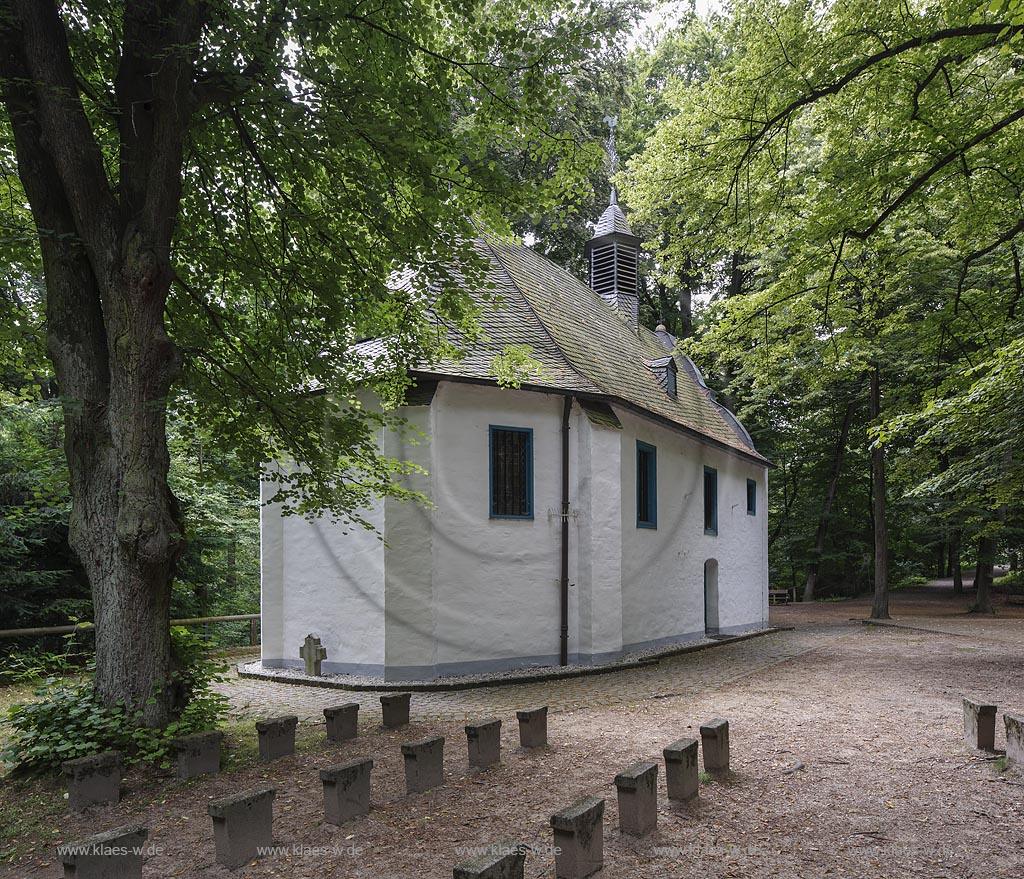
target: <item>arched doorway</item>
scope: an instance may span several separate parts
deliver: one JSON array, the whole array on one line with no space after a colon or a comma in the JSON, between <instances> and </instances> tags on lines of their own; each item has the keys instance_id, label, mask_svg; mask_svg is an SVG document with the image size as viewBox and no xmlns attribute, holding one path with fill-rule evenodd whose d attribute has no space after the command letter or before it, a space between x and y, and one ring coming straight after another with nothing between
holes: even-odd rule
<instances>
[{"instance_id":1,"label":"arched doorway","mask_svg":"<svg viewBox=\"0 0 1024 879\"><path fill-rule=\"evenodd\" d=\"M718 635L720 627L719 618L719 580L718 576L719 568L717 560L709 558L704 565L704 618L706 635Z\"/></svg>"}]
</instances>

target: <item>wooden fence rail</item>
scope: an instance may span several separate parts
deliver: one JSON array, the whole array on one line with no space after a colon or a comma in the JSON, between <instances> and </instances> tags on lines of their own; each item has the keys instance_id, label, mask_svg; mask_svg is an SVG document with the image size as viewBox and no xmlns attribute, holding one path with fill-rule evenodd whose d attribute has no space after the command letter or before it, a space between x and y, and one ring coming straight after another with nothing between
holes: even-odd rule
<instances>
[{"instance_id":1,"label":"wooden fence rail","mask_svg":"<svg viewBox=\"0 0 1024 879\"><path fill-rule=\"evenodd\" d=\"M259 626L260 614L242 614L221 616L179 619L170 620L170 624L183 626L225 622L248 621L250 625L250 646L257 646L259 642ZM94 628L94 624L89 621L72 625L0 630L0 638L37 637L48 635L63 635Z\"/></svg>"}]
</instances>

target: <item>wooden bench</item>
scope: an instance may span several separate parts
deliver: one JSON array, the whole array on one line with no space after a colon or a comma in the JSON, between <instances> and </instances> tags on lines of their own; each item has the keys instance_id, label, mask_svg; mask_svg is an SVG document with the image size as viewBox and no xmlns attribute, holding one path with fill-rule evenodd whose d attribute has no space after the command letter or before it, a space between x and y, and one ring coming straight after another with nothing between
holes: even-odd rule
<instances>
[{"instance_id":1,"label":"wooden bench","mask_svg":"<svg viewBox=\"0 0 1024 879\"><path fill-rule=\"evenodd\" d=\"M790 601L790 591L787 589L769 589L769 605L787 605Z\"/></svg>"}]
</instances>

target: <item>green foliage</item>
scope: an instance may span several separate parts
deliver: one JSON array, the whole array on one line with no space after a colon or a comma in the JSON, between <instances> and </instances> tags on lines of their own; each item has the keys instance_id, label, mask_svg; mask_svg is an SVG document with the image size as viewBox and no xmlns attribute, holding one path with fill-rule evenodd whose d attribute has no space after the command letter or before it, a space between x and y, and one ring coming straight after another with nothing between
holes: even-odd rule
<instances>
[{"instance_id":1,"label":"green foliage","mask_svg":"<svg viewBox=\"0 0 1024 879\"><path fill-rule=\"evenodd\" d=\"M0 390L0 629L66 623L69 617L86 615L89 610L88 589L67 546L67 520L70 507L60 411L53 400L33 401L6 396Z\"/></svg>"},{"instance_id":2,"label":"green foliage","mask_svg":"<svg viewBox=\"0 0 1024 879\"><path fill-rule=\"evenodd\" d=\"M656 258L664 278L698 276L714 294L700 315L699 338L686 348L745 421L762 451L780 465L769 499L772 576L800 585L809 563L846 406L856 405L821 565L832 588L849 593L869 584L872 554L868 454L874 447L884 449L889 481L891 547L910 567L893 571L894 579L937 572L938 552L948 541L966 546L981 533L1019 534L1024 436L1019 430L1021 269L1017 242L1024 229L1019 193L1024 181L1024 81L1019 75L1021 34L1020 3L943 2L909 6L896 0L841 3L751 0L735 4L731 16L706 22L715 60L701 68L680 67L667 76L652 135L629 167L625 190L639 219L658 232ZM882 380L882 414L868 418L868 375L875 370ZM666 42L666 53L688 37L683 33Z\"/></svg>"},{"instance_id":3,"label":"green foliage","mask_svg":"<svg viewBox=\"0 0 1024 879\"><path fill-rule=\"evenodd\" d=\"M92 659L91 634L88 630L79 630L62 637L64 648L61 652L52 652L38 646L9 649L0 668L0 685L21 684L33 684L49 678L64 677L79 674L89 667ZM71 623L79 622L73 619Z\"/></svg>"},{"instance_id":4,"label":"green foliage","mask_svg":"<svg viewBox=\"0 0 1024 879\"><path fill-rule=\"evenodd\" d=\"M212 684L222 679L224 668L206 657L204 643L183 628L172 629L175 671L171 685L180 710L176 719L160 730L141 725L141 711L131 712L124 704L104 705L98 700L88 679L49 678L33 691L33 700L9 707L2 723L8 728L8 741L0 753L0 760L21 772L50 772L58 770L62 762L112 749L122 750L130 761L146 761L167 769L171 764L173 738L214 728L223 720L227 700L212 690Z\"/></svg>"},{"instance_id":5,"label":"green foliage","mask_svg":"<svg viewBox=\"0 0 1024 879\"><path fill-rule=\"evenodd\" d=\"M491 364L491 372L502 387L519 388L523 382L528 382L532 379L542 377L545 373L544 367L532 357L532 349L528 346L508 345L503 348L502 352L494 357Z\"/></svg>"},{"instance_id":6,"label":"green foliage","mask_svg":"<svg viewBox=\"0 0 1024 879\"><path fill-rule=\"evenodd\" d=\"M68 545L68 520L70 501L61 416L56 400L0 400L0 629L66 624L91 619L91 601L86 581ZM184 429L178 419L170 419L171 485L186 515L188 548L179 566L172 599L172 618L214 616L259 612L259 487L255 467L244 465L237 456L223 450L198 429ZM59 656L59 637L0 643L6 658L0 678L32 676L51 666L52 673L62 673L58 663L48 660L47 654ZM248 623L211 625L209 632L211 643L220 646L248 644ZM84 634L78 642L83 649L93 636Z\"/></svg>"},{"instance_id":7,"label":"green foliage","mask_svg":"<svg viewBox=\"0 0 1024 879\"><path fill-rule=\"evenodd\" d=\"M1024 593L1024 571L1019 570L1011 572L1004 576L994 579L994 586L1002 590L1012 593Z\"/></svg>"}]
</instances>

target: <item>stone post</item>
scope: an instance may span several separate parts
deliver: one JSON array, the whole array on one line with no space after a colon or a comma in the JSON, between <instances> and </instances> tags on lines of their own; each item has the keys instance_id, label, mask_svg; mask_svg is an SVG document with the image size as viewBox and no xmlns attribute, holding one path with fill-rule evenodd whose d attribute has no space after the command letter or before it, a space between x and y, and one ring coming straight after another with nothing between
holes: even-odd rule
<instances>
[{"instance_id":1,"label":"stone post","mask_svg":"<svg viewBox=\"0 0 1024 879\"><path fill-rule=\"evenodd\" d=\"M143 825L133 825L112 830L59 846L57 852L63 866L64 879L142 879L143 851L148 831Z\"/></svg>"},{"instance_id":2,"label":"stone post","mask_svg":"<svg viewBox=\"0 0 1024 879\"><path fill-rule=\"evenodd\" d=\"M323 786L325 822L335 825L340 825L355 818L368 814L370 807L371 771L373 767L373 759L359 759L319 771Z\"/></svg>"},{"instance_id":3,"label":"stone post","mask_svg":"<svg viewBox=\"0 0 1024 879\"><path fill-rule=\"evenodd\" d=\"M273 846L272 819L272 805L276 789L271 786L257 788L211 802L207 808L213 822L217 863L230 867L237 867L247 863L255 857L259 848Z\"/></svg>"},{"instance_id":4,"label":"stone post","mask_svg":"<svg viewBox=\"0 0 1024 879\"><path fill-rule=\"evenodd\" d=\"M966 744L972 748L991 751L995 749L995 729L997 705L979 703L965 697L963 701L964 727L964 736Z\"/></svg>"},{"instance_id":5,"label":"stone post","mask_svg":"<svg viewBox=\"0 0 1024 879\"><path fill-rule=\"evenodd\" d=\"M326 708L322 711L326 719L327 734L327 741L336 743L352 739L357 736L359 703L352 702Z\"/></svg>"},{"instance_id":6,"label":"stone post","mask_svg":"<svg viewBox=\"0 0 1024 879\"><path fill-rule=\"evenodd\" d=\"M1006 757L1008 762L1024 768L1024 716L1012 714L1003 712L1006 737Z\"/></svg>"},{"instance_id":7,"label":"stone post","mask_svg":"<svg viewBox=\"0 0 1024 879\"><path fill-rule=\"evenodd\" d=\"M633 764L614 778L618 796L619 823L621 832L635 836L645 836L657 827L657 783L658 767L656 763L648 761L642 761Z\"/></svg>"},{"instance_id":8,"label":"stone post","mask_svg":"<svg viewBox=\"0 0 1024 879\"><path fill-rule=\"evenodd\" d=\"M516 715L519 723L520 743L523 748L537 748L547 746L547 720L548 706L543 706L527 710L517 711Z\"/></svg>"},{"instance_id":9,"label":"stone post","mask_svg":"<svg viewBox=\"0 0 1024 879\"><path fill-rule=\"evenodd\" d=\"M691 738L677 740L663 750L666 769L666 786L669 799L690 800L699 793L698 740Z\"/></svg>"},{"instance_id":10,"label":"stone post","mask_svg":"<svg viewBox=\"0 0 1024 879\"><path fill-rule=\"evenodd\" d=\"M294 753L295 745L295 735L298 718L292 715L258 721L255 725L258 733L260 758L265 761L277 759Z\"/></svg>"},{"instance_id":11,"label":"stone post","mask_svg":"<svg viewBox=\"0 0 1024 879\"><path fill-rule=\"evenodd\" d=\"M313 676L322 676L322 662L327 656L327 651L321 644L320 637L315 637L312 633L306 636L304 643L299 650L300 656L304 661L304 670L306 675Z\"/></svg>"},{"instance_id":12,"label":"stone post","mask_svg":"<svg viewBox=\"0 0 1024 879\"><path fill-rule=\"evenodd\" d=\"M453 869L453 879L524 879L524 871L527 847L516 842L506 841L491 845L486 853L475 859L463 862Z\"/></svg>"},{"instance_id":13,"label":"stone post","mask_svg":"<svg viewBox=\"0 0 1024 879\"><path fill-rule=\"evenodd\" d=\"M730 755L729 740L729 725L727 720L719 719L714 719L700 727L705 770L711 773L717 772L722 773L729 772Z\"/></svg>"},{"instance_id":14,"label":"stone post","mask_svg":"<svg viewBox=\"0 0 1024 879\"><path fill-rule=\"evenodd\" d=\"M75 812L79 812L89 805L100 803L117 803L120 798L120 785L123 760L121 752L112 750L62 763L62 771L66 779L68 792L69 808Z\"/></svg>"},{"instance_id":15,"label":"stone post","mask_svg":"<svg viewBox=\"0 0 1024 879\"><path fill-rule=\"evenodd\" d=\"M401 751L404 757L405 774L408 794L418 793L443 784L443 755L444 737L433 737L416 742L401 745Z\"/></svg>"},{"instance_id":16,"label":"stone post","mask_svg":"<svg viewBox=\"0 0 1024 879\"><path fill-rule=\"evenodd\" d=\"M207 774L217 774L220 770L220 761L223 733L219 731L210 731L175 738L173 743L177 756L177 774L179 778L186 779Z\"/></svg>"},{"instance_id":17,"label":"stone post","mask_svg":"<svg viewBox=\"0 0 1024 879\"><path fill-rule=\"evenodd\" d=\"M468 746L468 761L470 766L485 768L500 761L500 744L501 722L499 718L465 726Z\"/></svg>"},{"instance_id":18,"label":"stone post","mask_svg":"<svg viewBox=\"0 0 1024 879\"><path fill-rule=\"evenodd\" d=\"M410 707L411 693L404 692L381 695L380 700L382 708L382 718L383 726L387 728L396 728L408 724L410 719Z\"/></svg>"},{"instance_id":19,"label":"stone post","mask_svg":"<svg viewBox=\"0 0 1024 879\"><path fill-rule=\"evenodd\" d=\"M551 816L550 821L553 831L557 879L583 879L603 869L603 820L605 800L594 797L585 797L569 807Z\"/></svg>"}]
</instances>

